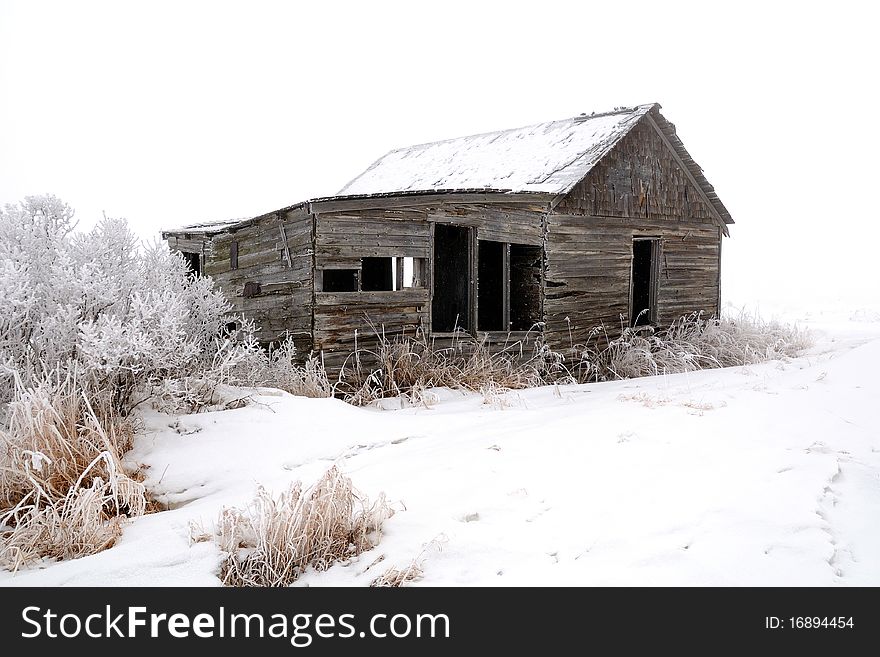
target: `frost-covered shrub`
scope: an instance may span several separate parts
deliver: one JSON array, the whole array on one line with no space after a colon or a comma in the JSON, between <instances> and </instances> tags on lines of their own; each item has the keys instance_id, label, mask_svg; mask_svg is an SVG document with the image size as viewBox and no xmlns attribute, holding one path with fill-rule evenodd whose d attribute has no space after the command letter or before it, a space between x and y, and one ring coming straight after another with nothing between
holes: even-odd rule
<instances>
[{"instance_id":1,"label":"frost-covered shrub","mask_svg":"<svg viewBox=\"0 0 880 657\"><path fill-rule=\"evenodd\" d=\"M58 367L76 367L80 384L102 403L109 403L117 412L128 413L136 393L169 379L193 376L220 364L228 369L237 346L222 336L231 308L208 279L192 276L182 257L169 251L164 244L140 245L124 220L106 219L90 232L74 234L73 210L53 196L27 198L22 203L0 210L0 351L0 366L7 379L15 371L27 388ZM11 386L3 386L0 402L9 401Z\"/></svg>"},{"instance_id":2,"label":"frost-covered shrub","mask_svg":"<svg viewBox=\"0 0 880 657\"><path fill-rule=\"evenodd\" d=\"M319 357L310 356L301 362L292 338L288 337L265 352L260 348L253 337L253 330L248 330L238 346L235 365L231 368L230 382L241 385L274 387L296 395L314 398L324 398L333 396L335 390Z\"/></svg>"},{"instance_id":3,"label":"frost-covered shrub","mask_svg":"<svg viewBox=\"0 0 880 657\"><path fill-rule=\"evenodd\" d=\"M88 233L74 233L73 210L53 196L27 198L0 211L0 566L14 569L43 557L72 558L94 553L112 545L120 534L123 518L142 514L146 507L145 488L121 468L122 456L129 447L134 428L128 413L140 401L154 397L176 407L192 408L228 379L240 361L252 356L252 347L224 335L231 309L209 280L191 275L183 258L159 244L141 246L123 220L106 219Z\"/></svg>"}]
</instances>

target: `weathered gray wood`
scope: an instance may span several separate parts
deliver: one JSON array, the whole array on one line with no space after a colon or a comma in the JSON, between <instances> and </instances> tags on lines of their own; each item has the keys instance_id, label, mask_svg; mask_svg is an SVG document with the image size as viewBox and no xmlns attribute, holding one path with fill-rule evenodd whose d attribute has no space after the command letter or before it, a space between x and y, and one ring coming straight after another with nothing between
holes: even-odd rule
<instances>
[{"instance_id":1,"label":"weathered gray wood","mask_svg":"<svg viewBox=\"0 0 880 657\"><path fill-rule=\"evenodd\" d=\"M212 277L236 310L251 317L258 323L260 340L273 341L292 331L303 354L314 348L339 364L355 346L376 345L375 331L389 336L412 335L418 328L430 332L434 278L433 225L447 223L470 228L468 275L470 282L469 327L477 326L477 240L540 247L541 259L524 249L518 267L532 268L524 280L540 280L540 289L513 289L511 246L503 251L503 325L511 326L511 295L528 295L544 325L543 335L552 348L561 348L584 342L600 324L611 338L629 323L633 240L646 237L659 239L655 273L657 321L662 324L694 311L717 313L720 307L720 258L725 216L719 215L717 197L704 180L694 178L694 165L678 142L672 127L650 117L631 130L566 197L556 200L548 194L503 194L492 192L453 192L361 198L328 198L271 212L216 234L167 233L169 247L203 254L204 272ZM397 260L396 288L403 287L403 257L415 258L414 276L426 286L380 292L322 293L321 276L325 269L360 269L363 257L389 257ZM538 337L538 332L511 335L501 331L465 339L440 336L437 342L455 349L475 349L481 340L492 349L509 349L511 342ZM251 298L242 297L246 285L257 293ZM230 267L237 255L238 269Z\"/></svg>"},{"instance_id":2,"label":"weathered gray wood","mask_svg":"<svg viewBox=\"0 0 880 657\"><path fill-rule=\"evenodd\" d=\"M547 216L547 254L545 298L545 338L552 346L563 347L584 342L594 327L604 325L612 338L629 322L629 306L632 240L649 234L660 238L662 253L658 261L656 304L659 324L667 323L684 314L699 310L712 314L718 311L718 250L721 237L716 224L652 220L645 220L646 225L627 218L554 213Z\"/></svg>"},{"instance_id":3,"label":"weathered gray wood","mask_svg":"<svg viewBox=\"0 0 880 657\"><path fill-rule=\"evenodd\" d=\"M318 199L311 202L312 212L319 213L364 209L411 208L428 205L461 203L462 204L528 204L542 210L549 206L553 195L538 193L531 194L483 193L477 192L471 193L442 192L427 194L414 194L395 196L381 196L362 198L357 197Z\"/></svg>"},{"instance_id":4,"label":"weathered gray wood","mask_svg":"<svg viewBox=\"0 0 880 657\"><path fill-rule=\"evenodd\" d=\"M712 215L716 218L722 231L727 233L727 229L724 220L715 208L713 204L694 177L690 171L690 168L682 160L677 151L668 138L649 114L643 118L655 129L657 134L672 154L674 159L705 203L707 208L711 211Z\"/></svg>"}]
</instances>

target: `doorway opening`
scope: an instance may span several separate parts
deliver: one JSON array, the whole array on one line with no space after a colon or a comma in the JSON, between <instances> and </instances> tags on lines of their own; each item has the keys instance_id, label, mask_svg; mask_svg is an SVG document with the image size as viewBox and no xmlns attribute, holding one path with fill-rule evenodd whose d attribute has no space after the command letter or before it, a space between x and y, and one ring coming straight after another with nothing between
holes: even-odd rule
<instances>
[{"instance_id":1,"label":"doorway opening","mask_svg":"<svg viewBox=\"0 0 880 657\"><path fill-rule=\"evenodd\" d=\"M543 265L541 246L510 244L510 329L514 331L530 331L541 321L541 281Z\"/></svg>"},{"instance_id":2,"label":"doorway opening","mask_svg":"<svg viewBox=\"0 0 880 657\"><path fill-rule=\"evenodd\" d=\"M542 249L538 246L480 240L478 244L478 275L477 279L478 301L478 313L477 330L482 331L528 331L541 321L541 293Z\"/></svg>"},{"instance_id":3,"label":"doorway opening","mask_svg":"<svg viewBox=\"0 0 880 657\"><path fill-rule=\"evenodd\" d=\"M470 330L469 310L470 306L470 228L437 223L434 227L433 299L432 304L432 332L451 332L457 329Z\"/></svg>"},{"instance_id":4,"label":"doorway opening","mask_svg":"<svg viewBox=\"0 0 880 657\"><path fill-rule=\"evenodd\" d=\"M478 241L478 275L477 279L478 293L478 315L477 328L481 331L498 331L507 330L505 319L505 303L507 296L507 273L508 247L506 243L491 241Z\"/></svg>"},{"instance_id":5,"label":"doorway opening","mask_svg":"<svg viewBox=\"0 0 880 657\"><path fill-rule=\"evenodd\" d=\"M631 283L630 326L637 326L648 325L657 322L657 288L659 253L659 238L635 238L633 242L633 249Z\"/></svg>"}]
</instances>

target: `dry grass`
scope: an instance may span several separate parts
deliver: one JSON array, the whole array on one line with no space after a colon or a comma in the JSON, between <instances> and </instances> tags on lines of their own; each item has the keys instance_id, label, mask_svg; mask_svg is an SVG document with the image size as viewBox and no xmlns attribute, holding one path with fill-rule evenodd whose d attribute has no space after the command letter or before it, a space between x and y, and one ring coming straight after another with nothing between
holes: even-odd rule
<instances>
[{"instance_id":1,"label":"dry grass","mask_svg":"<svg viewBox=\"0 0 880 657\"><path fill-rule=\"evenodd\" d=\"M313 398L324 398L333 396L333 387L329 380L322 361L316 357L312 356L306 358L303 364L299 365L296 356L296 350L293 340L289 338L268 353L263 369L259 374L260 384L281 389L295 395Z\"/></svg>"},{"instance_id":2,"label":"dry grass","mask_svg":"<svg viewBox=\"0 0 880 657\"><path fill-rule=\"evenodd\" d=\"M413 560L407 567L400 569L393 567L388 568L383 574L373 580L370 585L372 587L401 587L410 582L419 580L423 577L424 573L422 566L417 560Z\"/></svg>"},{"instance_id":3,"label":"dry grass","mask_svg":"<svg viewBox=\"0 0 880 657\"><path fill-rule=\"evenodd\" d=\"M322 364L311 358L304 368L282 359L288 377L297 381L317 381L321 383L302 385L317 391L312 396L336 395L357 406L369 405L386 398L399 398L408 404L429 406L432 402L431 388L445 387L483 394L485 404L504 409L513 403L508 391L545 385L622 379L743 365L793 357L811 344L809 333L794 327L744 315L735 318L705 319L698 312L679 319L666 328L621 326L618 337L611 337L604 327L596 327L585 345L570 345L565 353L554 351L536 334L534 338L492 346L466 336L452 341L451 346L438 347L420 329L412 335L400 334L389 337L373 327L373 334L359 344L342 366L336 382L331 386Z\"/></svg>"},{"instance_id":4,"label":"dry grass","mask_svg":"<svg viewBox=\"0 0 880 657\"><path fill-rule=\"evenodd\" d=\"M382 524L393 513L382 496L372 504L354 489L350 480L332 466L311 489L303 491L301 482L296 482L277 498L261 487L251 505L244 509L223 509L217 525L215 539L225 555L220 577L227 586L287 586L297 579L308 566L324 571L334 563L346 560L374 547L378 539Z\"/></svg>"},{"instance_id":5,"label":"dry grass","mask_svg":"<svg viewBox=\"0 0 880 657\"><path fill-rule=\"evenodd\" d=\"M390 567L372 581L370 587L401 587L411 582L419 580L424 576L424 563L426 559L426 552L432 548L440 551L447 539L445 535L441 535L436 537L426 544L418 555L404 568Z\"/></svg>"},{"instance_id":6,"label":"dry grass","mask_svg":"<svg viewBox=\"0 0 880 657\"><path fill-rule=\"evenodd\" d=\"M603 331L597 329L594 342L580 348L580 361L576 368L584 379L601 381L686 372L705 369L739 366L793 357L812 343L807 332L796 327L763 320L743 314L736 318L703 318L701 314L695 313L679 319L664 329L649 327L623 328L620 337L610 340L602 340ZM595 346L604 343L605 347Z\"/></svg>"},{"instance_id":7,"label":"dry grass","mask_svg":"<svg viewBox=\"0 0 880 657\"><path fill-rule=\"evenodd\" d=\"M424 392L432 388L445 387L473 392L498 391L529 388L570 377L562 365L562 358L537 340L531 340L530 350L525 341L514 341L493 349L485 342L466 338L453 340L451 346L439 348L419 330L412 336L398 335L388 338L382 331L376 331L370 348L357 348L343 366L334 390L350 404L363 406L388 397L407 397L413 405L429 404Z\"/></svg>"},{"instance_id":8,"label":"dry grass","mask_svg":"<svg viewBox=\"0 0 880 657\"><path fill-rule=\"evenodd\" d=\"M120 458L130 448L133 431L131 423L111 413L96 412L71 372L62 375L57 369L34 388L26 389L17 381L13 401L7 405L4 427L0 432L0 566L13 570L46 557L68 559L96 553L113 545L119 536L124 518L144 514L146 506L145 488L122 470Z\"/></svg>"},{"instance_id":9,"label":"dry grass","mask_svg":"<svg viewBox=\"0 0 880 657\"><path fill-rule=\"evenodd\" d=\"M377 330L369 348L356 348L332 386L322 362L314 357L298 365L291 340L267 356L262 354L250 372L261 383L311 397L341 396L352 404L365 405L390 396L423 406L433 403L431 388L445 387L480 393L486 405L504 409L516 401L509 391L548 384L619 379L741 365L793 357L810 344L809 334L796 328L745 316L717 319L696 314L681 318L666 328L621 328L621 336L610 339L602 328L596 330L588 344L569 348L574 357L567 360L537 339L498 346L463 338L439 349L421 333L389 337ZM0 438L0 566L13 570L47 557L63 559L89 555L112 546L119 536L125 518L143 514L147 506L144 486L122 470L121 457L131 446L133 422L114 411L113 391L90 395L93 385L77 380L76 366L68 363L28 388L9 367L4 370L14 385L13 401L4 405ZM276 500L263 490L249 509L224 511L217 536L226 554L223 581L236 585L282 585L293 580L309 565L320 569L372 546L372 538L390 512L383 498L371 507L357 495L348 479L331 469L313 489L304 493L298 483ZM197 404L214 403L222 387L220 378L188 386L187 379L177 379L186 390L171 390L170 396ZM387 582L410 582L419 565L387 572ZM222 362L211 371L226 372ZM90 401L100 399L97 409Z\"/></svg>"}]
</instances>

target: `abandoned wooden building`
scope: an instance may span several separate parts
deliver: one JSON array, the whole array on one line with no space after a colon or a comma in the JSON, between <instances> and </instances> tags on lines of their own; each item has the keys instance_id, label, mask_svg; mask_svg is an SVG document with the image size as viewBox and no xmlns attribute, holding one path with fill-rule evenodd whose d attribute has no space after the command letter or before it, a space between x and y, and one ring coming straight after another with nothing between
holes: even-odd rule
<instances>
[{"instance_id":1,"label":"abandoned wooden building","mask_svg":"<svg viewBox=\"0 0 880 657\"><path fill-rule=\"evenodd\" d=\"M541 335L552 346L562 348L584 342L593 328L603 324L612 335L626 323L667 323L694 311L718 313L721 243L734 221L656 103L394 150L382 157L333 197L313 199L252 218L192 226L162 233L172 249L184 252L194 269L212 277L238 311L255 320L264 343L292 335L300 353L347 354L377 329L390 336L421 328L431 340L464 335L498 344Z\"/></svg>"}]
</instances>

